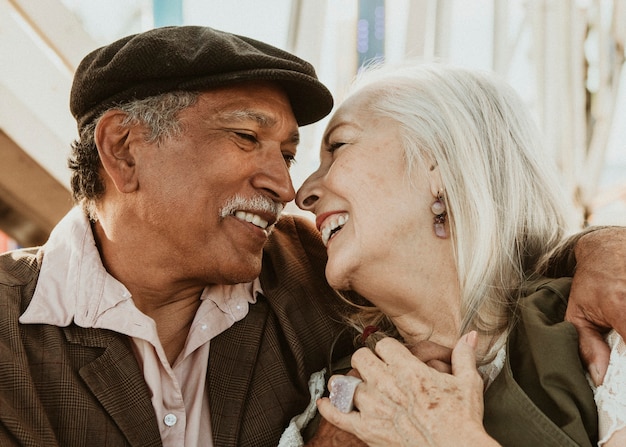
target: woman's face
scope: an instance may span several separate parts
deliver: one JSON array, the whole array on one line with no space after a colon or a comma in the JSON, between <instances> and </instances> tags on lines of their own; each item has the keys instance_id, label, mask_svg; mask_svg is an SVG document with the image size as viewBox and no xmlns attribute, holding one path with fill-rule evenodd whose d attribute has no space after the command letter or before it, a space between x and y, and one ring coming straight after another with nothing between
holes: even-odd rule
<instances>
[{"instance_id":1,"label":"woman's face","mask_svg":"<svg viewBox=\"0 0 626 447\"><path fill-rule=\"evenodd\" d=\"M431 206L435 199L436 189L432 193L430 169L420 164L408 176L399 124L390 118L378 116L370 108L372 93L361 92L343 103L328 125L322 142L320 167L305 182L297 194L297 205L315 214L317 226L327 247L328 259L326 274L330 284L340 290L355 290L368 298L384 311L390 311L384 304L385 297L390 296L394 287L402 286L414 289L412 293L419 293L414 284L427 284L436 281L440 248L443 241L434 235ZM396 298L394 306L404 307Z\"/></svg>"}]
</instances>

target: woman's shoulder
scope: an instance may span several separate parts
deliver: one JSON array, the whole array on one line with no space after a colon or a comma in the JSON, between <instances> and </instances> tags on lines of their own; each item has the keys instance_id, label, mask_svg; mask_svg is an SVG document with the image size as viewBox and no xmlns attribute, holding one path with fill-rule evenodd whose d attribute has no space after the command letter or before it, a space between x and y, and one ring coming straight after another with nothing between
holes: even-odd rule
<instances>
[{"instance_id":1,"label":"woman's shoulder","mask_svg":"<svg viewBox=\"0 0 626 447\"><path fill-rule=\"evenodd\" d=\"M524 320L537 319L545 323L557 324L563 322L568 301L572 279L569 277L553 278L534 276L523 283L520 289L520 297L516 304L516 318Z\"/></svg>"},{"instance_id":2,"label":"woman's shoulder","mask_svg":"<svg viewBox=\"0 0 626 447\"><path fill-rule=\"evenodd\" d=\"M506 366L491 387L487 390L485 420L492 436L508 445L529 445L516 443L528 438L530 432L536 432L538 441L541 437L559 440L554 444L545 443L537 445L594 445L597 440L597 412L592 392L587 381L586 374L578 354L578 341L576 329L564 319L571 282L571 277L555 278L534 277L528 280L521 289L522 295L516 307L516 322L507 341ZM506 426L512 418L524 422L518 434L510 438Z\"/></svg>"}]
</instances>

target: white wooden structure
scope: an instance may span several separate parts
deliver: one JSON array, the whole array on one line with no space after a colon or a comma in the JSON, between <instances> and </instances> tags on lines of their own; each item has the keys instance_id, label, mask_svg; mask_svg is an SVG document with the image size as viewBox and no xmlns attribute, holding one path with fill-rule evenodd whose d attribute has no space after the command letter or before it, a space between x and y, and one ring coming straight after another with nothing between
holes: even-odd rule
<instances>
[{"instance_id":1,"label":"white wooden structure","mask_svg":"<svg viewBox=\"0 0 626 447\"><path fill-rule=\"evenodd\" d=\"M604 223L597 212L608 204L618 204L618 212L608 223L626 224L626 156L610 161L614 176L621 165L625 172L608 189L602 185L610 145L626 152L625 118L624 53L626 34L626 0L386 0L386 58L410 57L455 59L460 41L483 49L484 64L508 78L534 110L562 174L564 183L579 207L581 222ZM89 0L0 0L0 199L0 229L24 245L44 242L50 229L71 206L67 158L76 130L68 106L72 73L83 55L112 38L150 27L150 0L124 0L118 9L114 1L96 2ZM233 0L227 3L216 0L185 0L185 22L212 26L266 40L266 35L249 26L253 23L265 32L285 30L273 44L292 51L315 64L319 75L337 97L356 71L356 0ZM297 185L314 165L323 122L303 129L303 150L293 174ZM107 39L97 36L90 27L88 8L97 6L120 16L113 20L100 17L95 22L109 27ZM236 8L242 29L231 29L231 24L210 22L216 14L202 14L201 7L228 16L227 8ZM488 37L476 44L471 40L486 32ZM243 13L259 19L247 21Z\"/></svg>"}]
</instances>

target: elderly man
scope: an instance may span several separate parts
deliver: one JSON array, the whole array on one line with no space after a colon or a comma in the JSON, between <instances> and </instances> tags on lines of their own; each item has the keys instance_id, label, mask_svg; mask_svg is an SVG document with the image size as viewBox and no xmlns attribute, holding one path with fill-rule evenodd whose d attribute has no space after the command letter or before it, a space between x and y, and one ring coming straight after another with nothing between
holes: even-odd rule
<instances>
[{"instance_id":1,"label":"elderly man","mask_svg":"<svg viewBox=\"0 0 626 447\"><path fill-rule=\"evenodd\" d=\"M80 204L61 221L43 248L6 255L1 262L0 445L163 445L176 446L275 445L290 418L309 404L308 376L325 366L340 325L331 316L337 301L324 279L324 249L308 223L287 216L278 221L283 206L295 196L288 169L298 148L298 127L319 120L332 109L332 97L308 63L264 43L201 27L162 28L126 38L88 54L77 69L71 95L71 110L77 120L80 139L74 144L71 162L73 194Z\"/></svg>"},{"instance_id":2,"label":"elderly man","mask_svg":"<svg viewBox=\"0 0 626 447\"><path fill-rule=\"evenodd\" d=\"M285 204L295 197L288 170L298 146L298 127L322 119L332 109L332 98L308 63L261 42L202 27L170 27L130 36L90 53L77 68L71 95L71 110L78 123L79 136L71 155L72 189L78 205L56 227L45 246L6 254L0 257L0 445L123 446L275 446L291 418L310 404L309 377L337 356L345 355L352 346L339 336L341 325L334 316L339 301L324 280L325 251L313 226L290 215L277 220Z\"/></svg>"}]
</instances>

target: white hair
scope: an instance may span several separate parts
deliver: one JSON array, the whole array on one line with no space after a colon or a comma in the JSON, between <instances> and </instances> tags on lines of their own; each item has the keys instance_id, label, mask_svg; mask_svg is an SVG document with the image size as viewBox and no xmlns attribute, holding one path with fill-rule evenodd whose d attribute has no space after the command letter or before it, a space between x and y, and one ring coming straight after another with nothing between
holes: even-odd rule
<instances>
[{"instance_id":1,"label":"white hair","mask_svg":"<svg viewBox=\"0 0 626 447\"><path fill-rule=\"evenodd\" d=\"M390 118L399 124L407 161L407 174L410 178L417 163L429 163L438 168L442 180L461 293L462 313L461 334L473 328L483 333L498 334L510 327L513 307L517 304L520 285L534 270L540 258L557 245L566 230L566 201L558 183L558 174L541 142L539 130L526 107L512 88L492 74L436 64L412 64L399 66L371 68L362 72L349 92L348 97L365 91L369 94L369 112ZM432 228L420 228L415 231L432 231Z\"/></svg>"}]
</instances>

